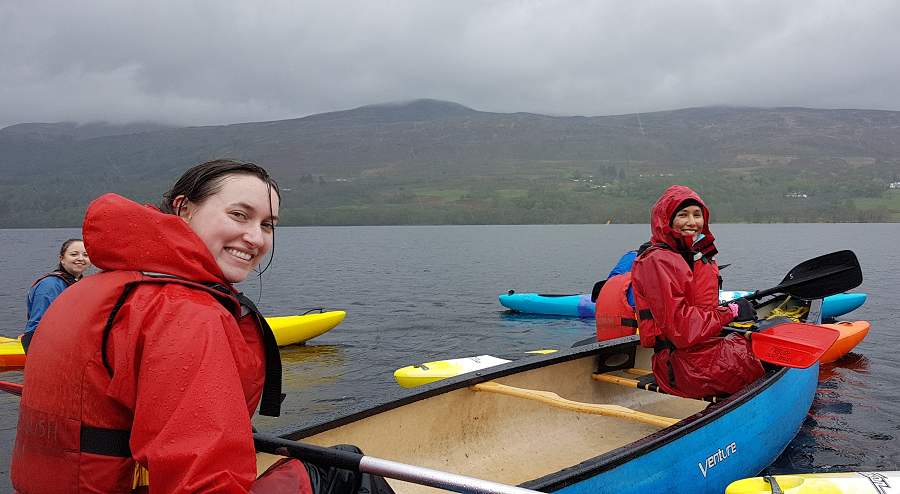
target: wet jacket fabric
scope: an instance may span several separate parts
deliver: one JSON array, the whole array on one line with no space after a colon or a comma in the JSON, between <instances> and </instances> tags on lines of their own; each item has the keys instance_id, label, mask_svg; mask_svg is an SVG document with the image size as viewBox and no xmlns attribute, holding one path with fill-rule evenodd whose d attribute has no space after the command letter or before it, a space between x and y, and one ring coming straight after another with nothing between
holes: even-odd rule
<instances>
[{"instance_id":1,"label":"wet jacket fabric","mask_svg":"<svg viewBox=\"0 0 900 494\"><path fill-rule=\"evenodd\" d=\"M737 335L719 336L722 327L734 320L730 308L718 306L719 272L713 257L717 253L709 226L709 211L698 195L686 187L676 185L669 188L654 206L651 217L652 247L643 252L635 261L632 272L636 309L639 314L640 339L643 346L657 349L652 361L654 375L659 386L668 393L693 398L734 393L762 376L765 372L760 362L753 353L749 341ZM699 202L703 210L704 222L702 237L696 242L673 230L669 225L680 204L687 199L693 199Z\"/></svg>"},{"instance_id":2,"label":"wet jacket fabric","mask_svg":"<svg viewBox=\"0 0 900 494\"><path fill-rule=\"evenodd\" d=\"M46 312L27 359L24 387L11 468L12 483L20 493L83 492L131 492L135 461L149 471L151 493L213 492L248 493L256 477L256 461L250 420L264 389L266 354L260 315L243 312L233 287L226 282L212 254L182 219L110 194L95 200L87 210L82 233L93 263L103 271L85 278L62 293ZM97 437L94 430L126 432L127 444L120 456L95 453Z\"/></svg>"}]
</instances>

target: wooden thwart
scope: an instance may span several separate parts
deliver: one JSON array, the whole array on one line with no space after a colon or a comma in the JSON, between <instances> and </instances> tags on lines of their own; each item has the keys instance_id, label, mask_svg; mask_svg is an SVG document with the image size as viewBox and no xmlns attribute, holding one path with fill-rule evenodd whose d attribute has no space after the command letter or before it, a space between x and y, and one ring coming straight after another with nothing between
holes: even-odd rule
<instances>
[{"instance_id":1,"label":"wooden thwart","mask_svg":"<svg viewBox=\"0 0 900 494\"><path fill-rule=\"evenodd\" d=\"M644 383L640 380L604 373L599 374L595 373L592 378L599 381L607 382L664 394L667 394L658 385L655 381L651 381ZM640 376L652 375L652 371L641 369L629 368L631 369L622 369L622 372L629 374ZM722 400L726 396L710 396L697 399L712 403L717 403Z\"/></svg>"},{"instance_id":2,"label":"wooden thwart","mask_svg":"<svg viewBox=\"0 0 900 494\"><path fill-rule=\"evenodd\" d=\"M583 403L565 399L553 392L524 389L505 385L490 381L469 386L471 390L502 394L541 402L559 408L572 411L620 418L649 424L661 427L668 427L680 421L679 419L648 414L617 405Z\"/></svg>"},{"instance_id":3,"label":"wooden thwart","mask_svg":"<svg viewBox=\"0 0 900 494\"><path fill-rule=\"evenodd\" d=\"M643 376L648 375L654 373L650 370L644 369L630 368L626 368L628 369L623 369L623 372L630 374L641 376Z\"/></svg>"}]
</instances>

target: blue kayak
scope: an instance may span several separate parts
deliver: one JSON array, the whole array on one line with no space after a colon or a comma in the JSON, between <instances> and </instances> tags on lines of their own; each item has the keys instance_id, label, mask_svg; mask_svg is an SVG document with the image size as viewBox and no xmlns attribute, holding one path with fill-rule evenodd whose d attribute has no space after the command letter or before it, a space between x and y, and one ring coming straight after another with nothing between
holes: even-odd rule
<instances>
[{"instance_id":1,"label":"blue kayak","mask_svg":"<svg viewBox=\"0 0 900 494\"><path fill-rule=\"evenodd\" d=\"M595 304L591 300L591 294L557 295L530 293L518 293L512 292L499 296L500 303L505 307L523 313L595 318ZM822 318L826 319L837 317L857 309L866 301L867 295L863 293L844 293L826 297L823 301ZM720 301L730 300L753 292L747 291L720 291Z\"/></svg>"}]
</instances>

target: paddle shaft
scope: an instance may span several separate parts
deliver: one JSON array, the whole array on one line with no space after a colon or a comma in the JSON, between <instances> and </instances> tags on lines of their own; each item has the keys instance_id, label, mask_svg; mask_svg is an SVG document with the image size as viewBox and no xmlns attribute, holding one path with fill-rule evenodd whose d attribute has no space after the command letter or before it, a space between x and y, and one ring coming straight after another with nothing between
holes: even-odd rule
<instances>
[{"instance_id":1,"label":"paddle shaft","mask_svg":"<svg viewBox=\"0 0 900 494\"><path fill-rule=\"evenodd\" d=\"M540 494L536 491L450 473L367 456L360 454L307 444L258 433L254 433L254 439L257 451L296 458L302 461L324 466L332 466L337 468L361 472L461 493L496 494Z\"/></svg>"},{"instance_id":2,"label":"paddle shaft","mask_svg":"<svg viewBox=\"0 0 900 494\"><path fill-rule=\"evenodd\" d=\"M18 396L22 395L23 386L19 384L12 383L4 381L0 381L0 391L2 391Z\"/></svg>"}]
</instances>

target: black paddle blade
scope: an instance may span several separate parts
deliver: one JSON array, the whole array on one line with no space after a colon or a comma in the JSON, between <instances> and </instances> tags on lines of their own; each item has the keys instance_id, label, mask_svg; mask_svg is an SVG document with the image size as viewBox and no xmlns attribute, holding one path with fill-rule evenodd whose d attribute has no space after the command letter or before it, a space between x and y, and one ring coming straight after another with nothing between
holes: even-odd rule
<instances>
[{"instance_id":1,"label":"black paddle blade","mask_svg":"<svg viewBox=\"0 0 900 494\"><path fill-rule=\"evenodd\" d=\"M785 277L779 285L770 289L757 292L752 295L754 299L775 293L784 293L800 299L809 300L822 298L844 292L860 285L863 280L862 272L856 255L851 250L842 250L808 260L794 267Z\"/></svg>"}]
</instances>

